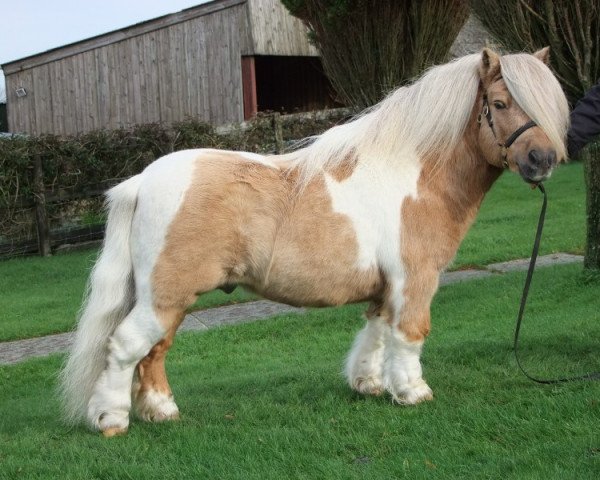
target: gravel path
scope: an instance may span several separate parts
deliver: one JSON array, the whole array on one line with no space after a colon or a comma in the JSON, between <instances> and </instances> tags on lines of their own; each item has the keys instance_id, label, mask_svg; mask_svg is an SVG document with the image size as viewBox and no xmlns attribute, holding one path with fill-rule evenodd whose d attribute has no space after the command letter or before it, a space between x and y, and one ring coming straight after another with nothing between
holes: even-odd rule
<instances>
[{"instance_id":1,"label":"gravel path","mask_svg":"<svg viewBox=\"0 0 600 480\"><path fill-rule=\"evenodd\" d=\"M293 307L265 300L256 301L193 312L187 315L178 331L199 331L223 325L229 325L247 322L271 317L276 315L292 313L303 313L305 309ZM40 357L55 353L66 351L72 342L73 333L63 333L30 339L7 342L0 342L0 365L10 365L34 357ZM529 260L522 259L507 262L492 264L483 270L467 270L443 273L440 280L441 285L482 278L502 273L527 269ZM559 253L538 257L537 267L552 265L583 262L582 256Z\"/></svg>"}]
</instances>

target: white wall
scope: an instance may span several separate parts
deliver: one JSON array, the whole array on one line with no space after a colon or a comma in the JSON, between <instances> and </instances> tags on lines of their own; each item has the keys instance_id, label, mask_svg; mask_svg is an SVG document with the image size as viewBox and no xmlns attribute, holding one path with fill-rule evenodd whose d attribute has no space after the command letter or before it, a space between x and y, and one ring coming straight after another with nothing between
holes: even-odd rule
<instances>
[{"instance_id":1,"label":"white wall","mask_svg":"<svg viewBox=\"0 0 600 480\"><path fill-rule=\"evenodd\" d=\"M6 103L6 97L5 84L4 75L0 69L0 103Z\"/></svg>"}]
</instances>

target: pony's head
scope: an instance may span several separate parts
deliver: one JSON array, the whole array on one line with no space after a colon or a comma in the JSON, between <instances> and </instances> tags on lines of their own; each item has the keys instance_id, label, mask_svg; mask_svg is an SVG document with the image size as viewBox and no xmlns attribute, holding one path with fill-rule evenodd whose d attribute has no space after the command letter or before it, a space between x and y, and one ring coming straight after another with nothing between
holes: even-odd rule
<instances>
[{"instance_id":1,"label":"pony's head","mask_svg":"<svg viewBox=\"0 0 600 480\"><path fill-rule=\"evenodd\" d=\"M479 129L478 137L480 146L488 162L493 165L519 173L524 180L530 183L538 183L548 178L556 164L566 159L565 140L568 125L569 113L568 103L559 83L548 67L549 48L547 47L532 55L520 54L500 56L488 49L483 49L479 68L481 95L481 110L478 117Z\"/></svg>"}]
</instances>

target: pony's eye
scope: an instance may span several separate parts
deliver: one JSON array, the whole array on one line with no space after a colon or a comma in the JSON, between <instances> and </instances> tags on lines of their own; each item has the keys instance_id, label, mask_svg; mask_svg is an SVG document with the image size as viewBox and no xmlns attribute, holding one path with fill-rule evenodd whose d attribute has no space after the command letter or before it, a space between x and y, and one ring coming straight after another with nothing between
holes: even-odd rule
<instances>
[{"instance_id":1,"label":"pony's eye","mask_svg":"<svg viewBox=\"0 0 600 480\"><path fill-rule=\"evenodd\" d=\"M497 109L502 109L506 108L506 106L503 102L499 101L495 101L494 103L494 107Z\"/></svg>"}]
</instances>

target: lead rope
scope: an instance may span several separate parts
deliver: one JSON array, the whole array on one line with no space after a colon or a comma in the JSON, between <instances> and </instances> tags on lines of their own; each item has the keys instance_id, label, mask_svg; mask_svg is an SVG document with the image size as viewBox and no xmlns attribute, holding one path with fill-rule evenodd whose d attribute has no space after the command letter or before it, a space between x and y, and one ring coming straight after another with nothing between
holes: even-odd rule
<instances>
[{"instance_id":1,"label":"lead rope","mask_svg":"<svg viewBox=\"0 0 600 480\"><path fill-rule=\"evenodd\" d=\"M521 364L518 353L518 343L520 330L524 311L539 249L547 204L547 195L544 187L541 183L536 185L544 197L542 207L540 214L532 252L528 270L523 290L514 336L514 353L517 364L522 373L529 379L540 384L555 384L576 381L596 381L600 380L600 372L594 372L578 376L553 379L539 379L531 375L525 371Z\"/></svg>"}]
</instances>

